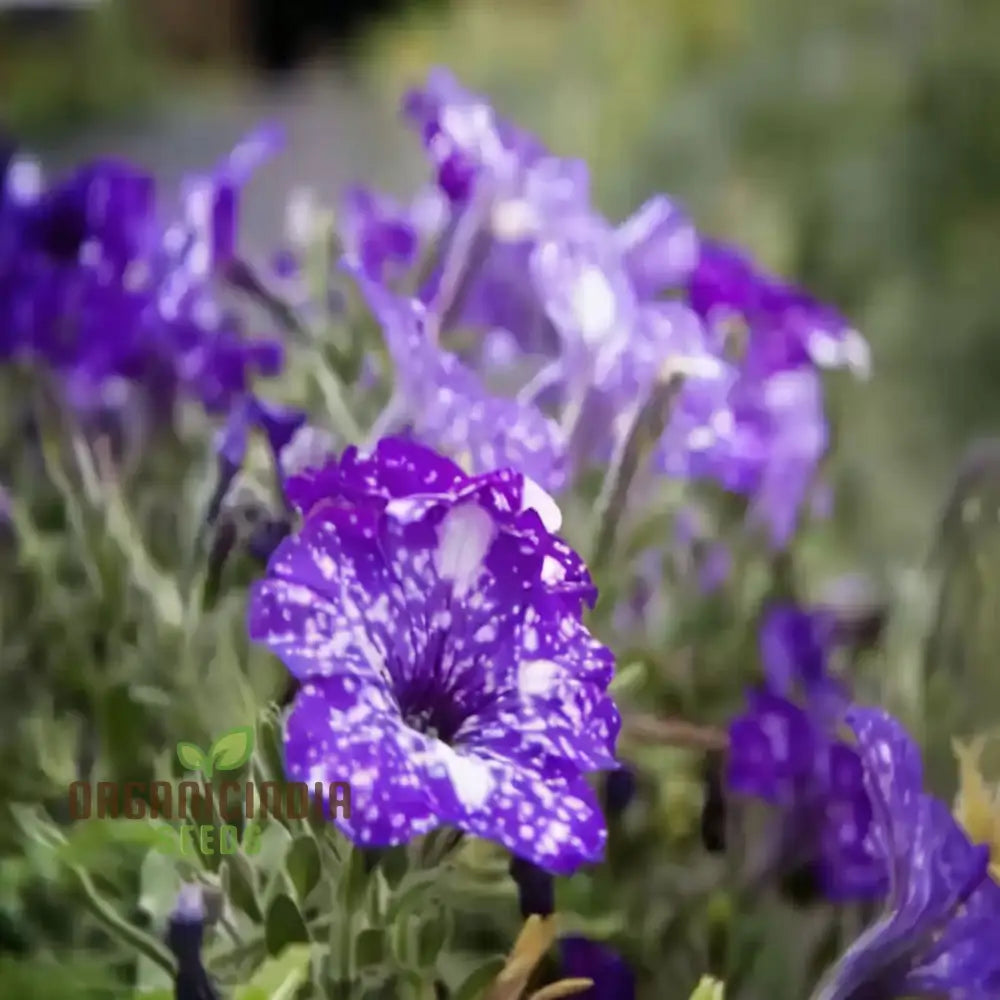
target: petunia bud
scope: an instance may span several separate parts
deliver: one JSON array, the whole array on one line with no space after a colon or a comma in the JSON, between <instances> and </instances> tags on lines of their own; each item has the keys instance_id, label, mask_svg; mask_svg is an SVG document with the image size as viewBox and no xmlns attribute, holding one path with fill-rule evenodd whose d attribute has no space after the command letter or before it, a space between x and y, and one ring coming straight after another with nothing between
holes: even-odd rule
<instances>
[{"instance_id":1,"label":"petunia bud","mask_svg":"<svg viewBox=\"0 0 1000 1000\"><path fill-rule=\"evenodd\" d=\"M611 772L606 776L604 789L605 809L608 818L612 819L620 817L631 803L635 795L637 787L637 780L634 771L627 767L623 767Z\"/></svg>"},{"instance_id":2,"label":"petunia bud","mask_svg":"<svg viewBox=\"0 0 1000 1000\"><path fill-rule=\"evenodd\" d=\"M723 778L723 770L721 758L713 754L706 759L704 774L705 797L701 815L700 828L702 842L709 853L720 853L726 850L726 836L727 812Z\"/></svg>"},{"instance_id":3,"label":"petunia bud","mask_svg":"<svg viewBox=\"0 0 1000 1000\"><path fill-rule=\"evenodd\" d=\"M167 942L176 959L177 965L175 976L175 1000L218 1000L219 995L212 984L202 962L201 953L205 923L205 906L201 887L193 882L182 886L168 924Z\"/></svg>"},{"instance_id":4,"label":"petunia bud","mask_svg":"<svg viewBox=\"0 0 1000 1000\"><path fill-rule=\"evenodd\" d=\"M513 856L510 865L510 873L518 888L519 903L521 914L526 918L533 915L544 917L550 916L555 911L555 893L553 876L544 870L517 856Z\"/></svg>"}]
</instances>

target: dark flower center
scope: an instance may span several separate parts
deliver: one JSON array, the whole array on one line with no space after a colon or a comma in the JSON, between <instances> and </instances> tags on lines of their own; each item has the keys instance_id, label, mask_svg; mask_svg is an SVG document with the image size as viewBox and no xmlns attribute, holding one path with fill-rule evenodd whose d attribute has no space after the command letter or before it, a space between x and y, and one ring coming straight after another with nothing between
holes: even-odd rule
<instances>
[{"instance_id":1,"label":"dark flower center","mask_svg":"<svg viewBox=\"0 0 1000 1000\"><path fill-rule=\"evenodd\" d=\"M420 686L415 685L400 699L403 719L407 726L423 734L450 744L464 720L464 714L442 691L420 690Z\"/></svg>"}]
</instances>

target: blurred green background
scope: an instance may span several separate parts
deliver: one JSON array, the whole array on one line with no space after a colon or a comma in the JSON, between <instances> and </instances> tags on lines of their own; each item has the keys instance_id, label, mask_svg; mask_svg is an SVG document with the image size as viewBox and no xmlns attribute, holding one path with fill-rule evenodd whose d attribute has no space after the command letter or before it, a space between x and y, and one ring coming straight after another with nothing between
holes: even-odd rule
<instances>
[{"instance_id":1,"label":"blurred green background","mask_svg":"<svg viewBox=\"0 0 1000 1000\"><path fill-rule=\"evenodd\" d=\"M684 200L705 231L748 246L762 262L839 306L872 343L875 376L864 385L836 376L829 383L837 425L837 512L829 530L805 542L819 576L863 568L888 585L899 604L879 690L937 697L920 685L918 648L931 626L921 570L961 454L972 440L1000 429L1000 280L1000 6L990 0L840 0L520 0L357 5L246 0L105 0L88 9L0 10L0 124L56 167L99 152L133 156L171 183L186 169L209 164L260 118L280 118L288 125L291 150L253 182L246 210L248 241L263 249L273 242L290 188L305 183L329 204L343 184L358 178L405 192L423 175L416 143L397 126L396 107L402 92L435 64L448 65L468 87L490 94L501 111L540 135L556 152L590 162L597 201L613 218L622 218L656 190ZM984 705L976 723L989 723L1000 689L991 669L997 604L979 590L942 614L932 655L948 661L962 645L972 653L965 673L936 672L956 703ZM151 632L119 662L92 651L93 662L107 660L116 683L149 673L168 691L182 688L171 672L178 656L196 673L207 648L229 663L220 690L248 659L238 595L181 651ZM78 587L68 611L27 590L18 598L47 664L60 658L49 622L120 614L113 589L99 600ZM186 714L204 709L175 698L167 721L160 701L147 707L163 730L196 738ZM21 866L0 868L0 916L21 890ZM10 996L41 995L38 976L20 982L0 968L0 982ZM63 930L83 958L73 985L85 994L87 942L70 925ZM42 899L40 927L70 924L66 910ZM34 657L9 645L12 629L0 644L13 660ZM135 715L126 739L144 735L142 717ZM950 714L938 733L943 747L956 719ZM65 708L54 706L39 724L45 729ZM64 996L68 985L51 980L49 995ZM976 638L970 640L969 615L979 615ZM17 607L5 619L21 626ZM266 656L252 660L266 675ZM67 644L65 663L79 652Z\"/></svg>"},{"instance_id":2,"label":"blurred green background","mask_svg":"<svg viewBox=\"0 0 1000 1000\"><path fill-rule=\"evenodd\" d=\"M846 418L842 432L843 518L871 560L914 559L944 494L956 452L970 437L991 432L1000 419L1000 285L994 274L1000 251L1000 118L992 97L1000 80L1000 8L986 0L851 0L835 5L795 0L524 0L386 4L367 17L340 5L285 4L289 72L273 79L256 69L271 57L254 41L267 3L233 0L210 4L107 0L92 9L30 23L0 13L0 122L58 162L107 148L137 155L170 179L185 166L207 161L259 115L278 115L290 123L297 177L279 171L250 213L261 241L280 218L280 190L292 178L314 183L331 199L341 182L363 173L402 188L418 176L414 145L392 131L394 106L403 88L436 62L450 65L469 86L490 92L502 109L542 135L559 152L591 162L599 203L620 218L653 190L667 190L686 202L706 230L749 245L765 262L839 304L871 340L876 364L873 385L838 388Z\"/></svg>"}]
</instances>

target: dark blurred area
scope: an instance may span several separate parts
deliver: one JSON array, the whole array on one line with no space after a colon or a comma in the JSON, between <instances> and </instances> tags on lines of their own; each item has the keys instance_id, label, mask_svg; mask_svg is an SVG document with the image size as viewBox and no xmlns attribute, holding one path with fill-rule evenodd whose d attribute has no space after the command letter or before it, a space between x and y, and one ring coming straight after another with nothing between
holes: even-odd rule
<instances>
[{"instance_id":1,"label":"dark blurred area","mask_svg":"<svg viewBox=\"0 0 1000 1000\"><path fill-rule=\"evenodd\" d=\"M268 73L286 73L294 69L302 59L315 54L318 47L327 44L342 52L349 51L361 33L374 22L399 11L405 6L405 0L301 0L294 3L287 0L243 0L248 49L256 66Z\"/></svg>"}]
</instances>

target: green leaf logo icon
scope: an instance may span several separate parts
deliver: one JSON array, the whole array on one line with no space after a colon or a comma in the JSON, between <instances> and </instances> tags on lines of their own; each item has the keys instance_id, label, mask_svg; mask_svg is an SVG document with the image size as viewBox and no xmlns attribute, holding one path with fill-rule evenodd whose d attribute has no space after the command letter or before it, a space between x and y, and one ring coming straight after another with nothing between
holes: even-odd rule
<instances>
[{"instance_id":1,"label":"green leaf logo icon","mask_svg":"<svg viewBox=\"0 0 1000 1000\"><path fill-rule=\"evenodd\" d=\"M177 744L177 755L180 762L185 769L189 771L203 771L210 764L202 749L195 744L190 742L181 742Z\"/></svg>"},{"instance_id":2,"label":"green leaf logo icon","mask_svg":"<svg viewBox=\"0 0 1000 1000\"><path fill-rule=\"evenodd\" d=\"M209 769L208 774L215 770L231 771L239 769L250 759L254 748L254 728L250 726L236 728L224 734L214 743L209 751Z\"/></svg>"}]
</instances>

